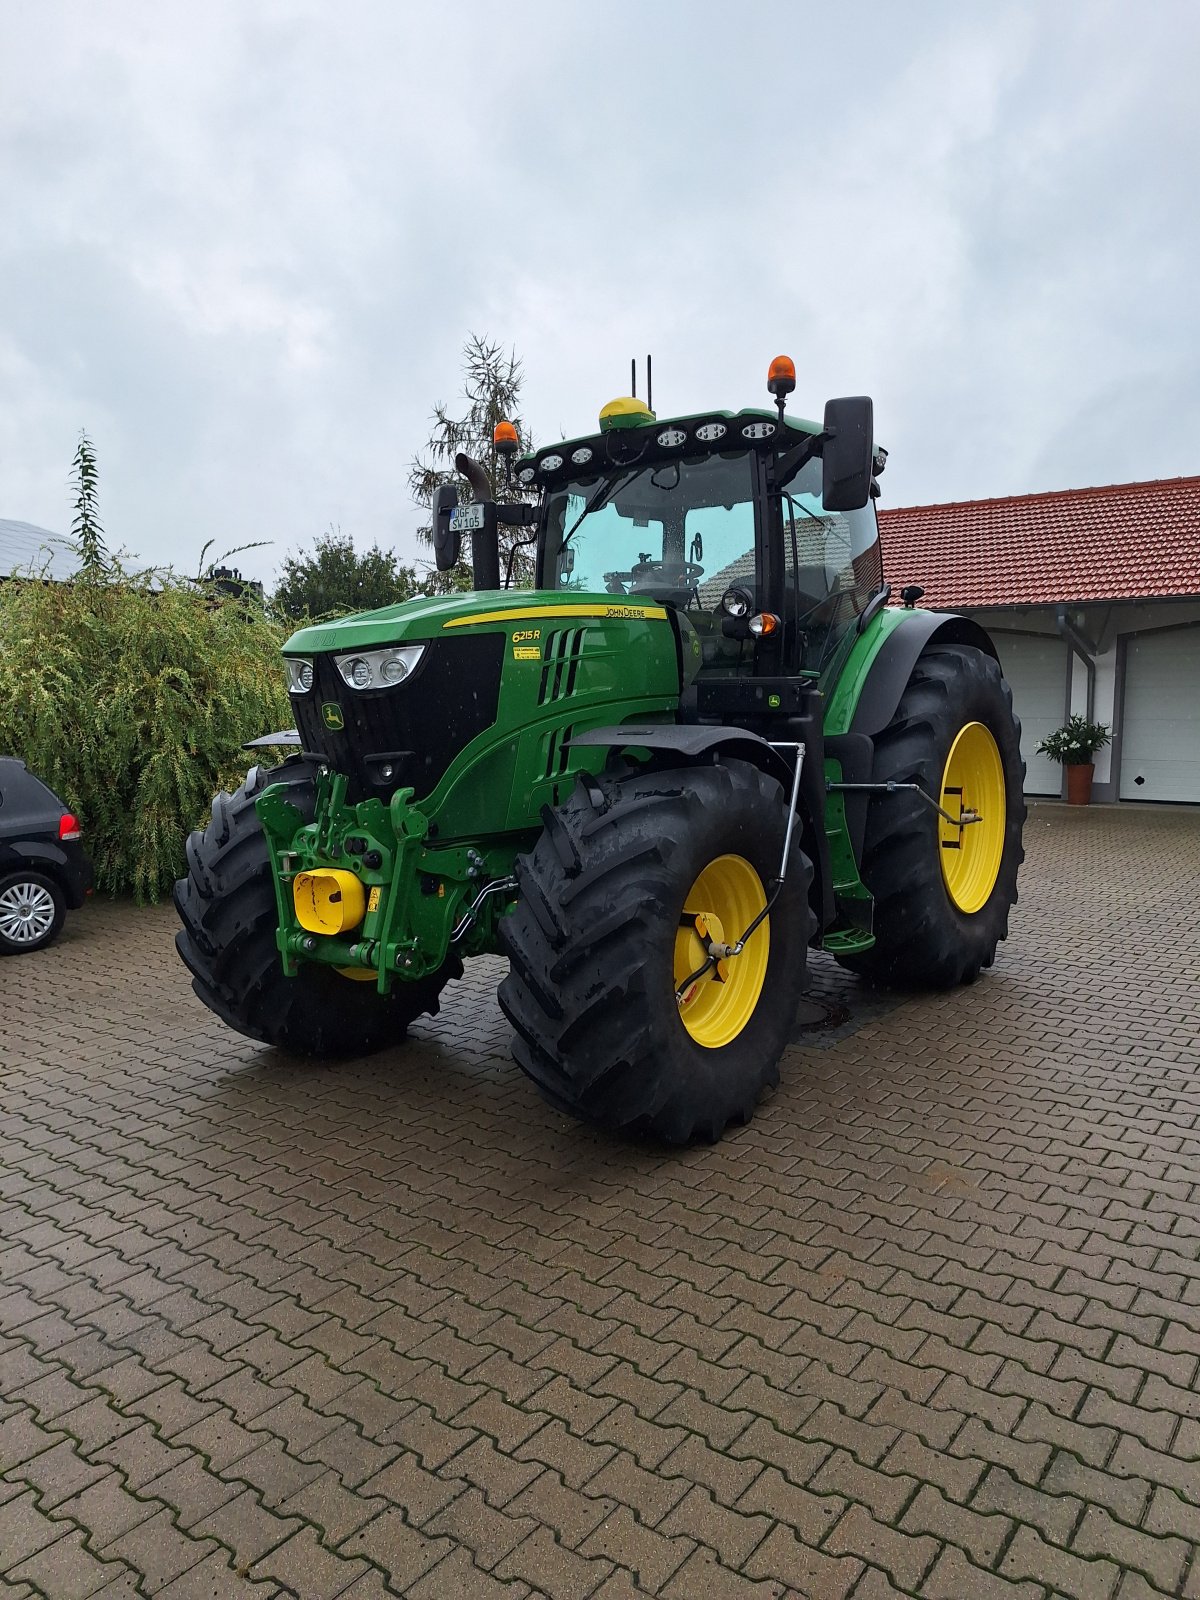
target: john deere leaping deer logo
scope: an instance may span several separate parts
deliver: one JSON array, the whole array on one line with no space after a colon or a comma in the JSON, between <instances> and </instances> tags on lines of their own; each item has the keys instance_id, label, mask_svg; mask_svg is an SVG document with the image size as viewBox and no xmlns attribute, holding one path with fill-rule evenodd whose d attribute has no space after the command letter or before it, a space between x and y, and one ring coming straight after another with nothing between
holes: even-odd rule
<instances>
[{"instance_id":1,"label":"john deere leaping deer logo","mask_svg":"<svg viewBox=\"0 0 1200 1600\"><path fill-rule=\"evenodd\" d=\"M344 727L344 717L342 709L337 703L328 702L322 704L322 718L327 729L334 731L341 731Z\"/></svg>"}]
</instances>

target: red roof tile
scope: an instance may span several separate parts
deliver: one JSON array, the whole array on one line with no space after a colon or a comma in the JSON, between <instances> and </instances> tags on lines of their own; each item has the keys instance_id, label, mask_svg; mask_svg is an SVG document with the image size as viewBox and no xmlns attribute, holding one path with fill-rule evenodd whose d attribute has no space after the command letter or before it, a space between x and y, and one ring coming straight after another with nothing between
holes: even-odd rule
<instances>
[{"instance_id":1,"label":"red roof tile","mask_svg":"<svg viewBox=\"0 0 1200 1600\"><path fill-rule=\"evenodd\" d=\"M895 594L908 582L925 586L923 605L939 609L1036 605L1167 596L1200 596L1200 476L974 501L879 510L885 575Z\"/></svg>"}]
</instances>

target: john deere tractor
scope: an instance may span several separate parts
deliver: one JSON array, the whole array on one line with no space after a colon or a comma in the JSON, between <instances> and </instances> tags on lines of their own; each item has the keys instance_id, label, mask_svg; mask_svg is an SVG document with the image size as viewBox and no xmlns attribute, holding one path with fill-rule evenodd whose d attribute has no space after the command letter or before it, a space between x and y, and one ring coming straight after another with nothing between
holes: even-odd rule
<instances>
[{"instance_id":1,"label":"john deere tractor","mask_svg":"<svg viewBox=\"0 0 1200 1600\"><path fill-rule=\"evenodd\" d=\"M457 458L468 496L447 485L434 500L436 565L452 568L469 533L475 588L302 628L283 649L296 728L259 742L299 746L281 765L254 767L236 793L216 796L210 825L187 842L188 875L177 886L178 948L201 1000L237 1031L293 1054L344 1058L399 1045L413 1019L434 1011L470 956L502 953L510 966L498 992L519 1064L554 1106L612 1129L683 1143L748 1119L790 1039L811 945L876 983L942 988L972 981L992 962L1015 899L1024 812L1018 727L992 642L972 620L917 609L915 586L889 607L873 504L886 453L875 445L869 398L829 400L820 425L786 411L795 368L781 357L769 369L773 407L660 418L635 398L605 405L596 432L523 455L510 425L497 428L497 445L524 502L503 503L478 462ZM535 588L501 584L498 526L536 547Z\"/></svg>"}]
</instances>

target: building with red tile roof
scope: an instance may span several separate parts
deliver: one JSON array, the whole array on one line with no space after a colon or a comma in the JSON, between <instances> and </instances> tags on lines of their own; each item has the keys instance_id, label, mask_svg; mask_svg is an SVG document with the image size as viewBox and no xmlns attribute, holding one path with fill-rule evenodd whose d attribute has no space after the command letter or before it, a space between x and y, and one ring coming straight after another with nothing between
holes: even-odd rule
<instances>
[{"instance_id":1,"label":"building with red tile roof","mask_svg":"<svg viewBox=\"0 0 1200 1600\"><path fill-rule=\"evenodd\" d=\"M937 610L1051 605L1156 598L1200 597L1200 476L980 500L880 510L879 519L886 571L895 591L910 581L925 585L923 605Z\"/></svg>"},{"instance_id":2,"label":"building with red tile roof","mask_svg":"<svg viewBox=\"0 0 1200 1600\"><path fill-rule=\"evenodd\" d=\"M1195 476L878 511L885 575L895 598L908 583L923 586L925 608L966 612L981 620L996 643L1022 724L1029 793L1059 794L1061 771L1036 752L1037 743L1077 711L1110 726L1113 744L1096 756L1096 798L1200 803L1200 476Z\"/></svg>"}]
</instances>

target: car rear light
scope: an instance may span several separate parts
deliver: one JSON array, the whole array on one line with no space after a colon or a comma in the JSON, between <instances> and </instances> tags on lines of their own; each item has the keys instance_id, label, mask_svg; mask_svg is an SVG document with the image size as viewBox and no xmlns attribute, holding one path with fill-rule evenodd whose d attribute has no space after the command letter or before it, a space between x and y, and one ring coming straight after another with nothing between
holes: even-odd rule
<instances>
[{"instance_id":1,"label":"car rear light","mask_svg":"<svg viewBox=\"0 0 1200 1600\"><path fill-rule=\"evenodd\" d=\"M58 834L60 841L71 841L80 839L82 835L82 830L78 819L69 812L60 817L58 828Z\"/></svg>"}]
</instances>

